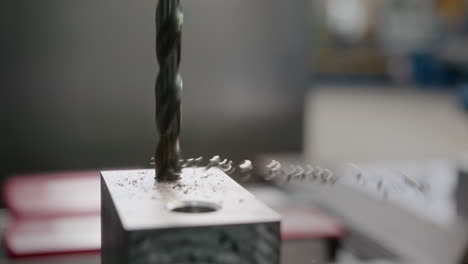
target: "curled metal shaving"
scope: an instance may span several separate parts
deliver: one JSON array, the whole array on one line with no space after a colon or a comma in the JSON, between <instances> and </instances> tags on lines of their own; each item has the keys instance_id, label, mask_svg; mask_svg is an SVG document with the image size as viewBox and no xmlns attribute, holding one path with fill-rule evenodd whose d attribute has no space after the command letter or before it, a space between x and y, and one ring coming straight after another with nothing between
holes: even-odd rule
<instances>
[{"instance_id":1,"label":"curled metal shaving","mask_svg":"<svg viewBox=\"0 0 468 264\"><path fill-rule=\"evenodd\" d=\"M203 161L203 157L200 157L196 159L195 158L194 163L195 167L199 167Z\"/></svg>"},{"instance_id":2,"label":"curled metal shaving","mask_svg":"<svg viewBox=\"0 0 468 264\"><path fill-rule=\"evenodd\" d=\"M281 165L278 161L274 160L273 160L268 164L266 166L268 170L267 174L265 175L263 179L267 181L270 181L275 179L279 174L282 169Z\"/></svg>"},{"instance_id":3,"label":"curled metal shaving","mask_svg":"<svg viewBox=\"0 0 468 264\"><path fill-rule=\"evenodd\" d=\"M253 168L253 165L251 161L249 160L244 160L239 166L241 174L242 173L248 173L252 172Z\"/></svg>"},{"instance_id":4,"label":"curled metal shaving","mask_svg":"<svg viewBox=\"0 0 468 264\"><path fill-rule=\"evenodd\" d=\"M273 160L266 165L267 172L261 177L266 181L273 181L277 183L282 183L306 181L314 181L319 180L324 183L334 184L338 179L331 170L321 168L317 166L307 165L306 166L290 164L287 170L285 170L280 162L275 160ZM213 168L218 168L232 177L236 177L241 181L245 182L252 178L254 166L250 160L245 160L236 166L232 160L223 159L218 155L212 157L204 168L205 171ZM203 157L196 158L182 159L179 162L182 168L193 168L202 167Z\"/></svg>"},{"instance_id":5,"label":"curled metal shaving","mask_svg":"<svg viewBox=\"0 0 468 264\"><path fill-rule=\"evenodd\" d=\"M222 169L223 171L229 175L233 174L234 173L236 169L235 170L235 166L233 166L233 161L229 161L229 163L225 165Z\"/></svg>"},{"instance_id":6,"label":"curled metal shaving","mask_svg":"<svg viewBox=\"0 0 468 264\"><path fill-rule=\"evenodd\" d=\"M334 176L331 170L320 168L322 167L314 167L311 165L290 165L288 170L283 169L281 163L275 160L273 160L266 165L267 171L266 175L262 178L267 181L283 182L285 183L289 182L306 181L314 181L318 179L325 183L329 183L334 184L338 178Z\"/></svg>"},{"instance_id":7,"label":"curled metal shaving","mask_svg":"<svg viewBox=\"0 0 468 264\"><path fill-rule=\"evenodd\" d=\"M250 179L252 176L253 169L253 165L251 161L249 160L244 160L239 166L240 178L242 181L246 181Z\"/></svg>"},{"instance_id":8,"label":"curled metal shaving","mask_svg":"<svg viewBox=\"0 0 468 264\"><path fill-rule=\"evenodd\" d=\"M190 158L185 160L183 159L180 160L179 163L183 168L196 167L200 167L201 164L203 160L203 157L198 157L200 158Z\"/></svg>"},{"instance_id":9,"label":"curled metal shaving","mask_svg":"<svg viewBox=\"0 0 468 264\"><path fill-rule=\"evenodd\" d=\"M210 159L208 164L205 168L205 170L208 170L213 167L217 167L221 161L221 160L220 156L214 156L214 157Z\"/></svg>"}]
</instances>

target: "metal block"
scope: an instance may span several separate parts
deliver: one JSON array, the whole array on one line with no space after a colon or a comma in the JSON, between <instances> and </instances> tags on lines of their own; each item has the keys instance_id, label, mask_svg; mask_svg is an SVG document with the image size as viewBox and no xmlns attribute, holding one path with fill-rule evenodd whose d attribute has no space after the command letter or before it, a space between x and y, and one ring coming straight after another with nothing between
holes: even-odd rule
<instances>
[{"instance_id":1,"label":"metal block","mask_svg":"<svg viewBox=\"0 0 468 264\"><path fill-rule=\"evenodd\" d=\"M154 170L110 171L101 173L102 221L102 264L149 264L202 263L245 264L278 264L280 257L280 216L262 203L219 169L190 168L183 170L182 179L176 182L159 183L154 180Z\"/></svg>"}]
</instances>

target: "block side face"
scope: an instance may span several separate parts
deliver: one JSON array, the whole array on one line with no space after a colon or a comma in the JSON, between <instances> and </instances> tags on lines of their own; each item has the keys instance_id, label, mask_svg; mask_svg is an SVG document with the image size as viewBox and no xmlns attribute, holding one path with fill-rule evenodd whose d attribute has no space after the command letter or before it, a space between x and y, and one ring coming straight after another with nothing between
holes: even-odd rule
<instances>
[{"instance_id":1,"label":"block side face","mask_svg":"<svg viewBox=\"0 0 468 264\"><path fill-rule=\"evenodd\" d=\"M170 183L159 183L154 180L154 170L114 171L103 172L103 178L108 188L125 231L135 231L145 229L160 229L180 227L192 227L222 225L245 224L272 222L280 221L280 216L257 199L220 170L215 168L208 170L201 169L185 168L181 180ZM168 204L179 201L199 201L212 203L220 206L219 211L203 214L194 214L189 217L185 214L175 213L168 209Z\"/></svg>"},{"instance_id":2,"label":"block side face","mask_svg":"<svg viewBox=\"0 0 468 264\"><path fill-rule=\"evenodd\" d=\"M129 263L134 264L140 264L153 263L158 264L189 263L194 264L198 263L249 264L279 264L281 243L280 234L280 225L276 223L251 224L237 225L170 229L162 230L140 231L130 232L129 236L131 247L129 253Z\"/></svg>"},{"instance_id":3,"label":"block side face","mask_svg":"<svg viewBox=\"0 0 468 264\"><path fill-rule=\"evenodd\" d=\"M101 264L127 264L127 244L128 242L127 235L123 229L119 216L117 212L105 181L101 175Z\"/></svg>"}]
</instances>

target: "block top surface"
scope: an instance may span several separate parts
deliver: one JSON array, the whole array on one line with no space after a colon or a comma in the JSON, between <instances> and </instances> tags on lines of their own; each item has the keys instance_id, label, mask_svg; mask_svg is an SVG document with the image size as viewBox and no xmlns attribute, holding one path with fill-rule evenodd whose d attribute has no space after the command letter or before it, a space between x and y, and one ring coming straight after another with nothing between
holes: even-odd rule
<instances>
[{"instance_id":1,"label":"block top surface","mask_svg":"<svg viewBox=\"0 0 468 264\"><path fill-rule=\"evenodd\" d=\"M106 185L125 230L129 231L136 230L202 226L280 222L280 216L271 209L258 200L241 186L220 170L215 167L208 170L201 168L185 168L181 178L178 182L158 182L154 179L155 173L154 169L148 170L106 171L102 172L102 184ZM213 212L201 213L193 213L175 212L170 209L187 202L208 203L212 205L216 205L219 209Z\"/></svg>"}]
</instances>

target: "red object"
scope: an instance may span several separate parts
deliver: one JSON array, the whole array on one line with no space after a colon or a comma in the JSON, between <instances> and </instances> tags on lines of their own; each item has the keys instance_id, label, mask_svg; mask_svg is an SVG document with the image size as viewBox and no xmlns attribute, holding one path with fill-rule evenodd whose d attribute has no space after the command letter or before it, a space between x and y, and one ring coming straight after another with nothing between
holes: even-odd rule
<instances>
[{"instance_id":1,"label":"red object","mask_svg":"<svg viewBox=\"0 0 468 264\"><path fill-rule=\"evenodd\" d=\"M12 216L11 220L4 234L4 244L10 257L22 257L45 256L96 252L100 252L100 181L99 172L70 172L47 174L20 175L11 177L6 183L3 190L4 200Z\"/></svg>"},{"instance_id":2,"label":"red object","mask_svg":"<svg viewBox=\"0 0 468 264\"><path fill-rule=\"evenodd\" d=\"M100 180L98 171L92 171L90 172L70 172L47 174L34 174L13 176L5 183L3 193L6 206L12 214L14 218L48 218L68 216L76 216L98 214L100 213Z\"/></svg>"},{"instance_id":3,"label":"red object","mask_svg":"<svg viewBox=\"0 0 468 264\"><path fill-rule=\"evenodd\" d=\"M283 240L289 240L323 238L335 238L337 239L343 237L345 233L344 229L341 223L335 219L323 213L319 210L312 207L292 207L280 209L276 208L276 210L282 217L281 227L282 231L281 234Z\"/></svg>"},{"instance_id":4,"label":"red object","mask_svg":"<svg viewBox=\"0 0 468 264\"><path fill-rule=\"evenodd\" d=\"M42 256L96 252L100 252L100 215L94 216L70 217L63 217L43 219L17 219L12 222L7 229L4 235L4 241L8 254L12 257L21 257Z\"/></svg>"}]
</instances>

